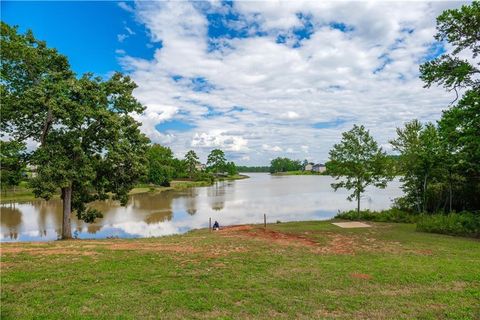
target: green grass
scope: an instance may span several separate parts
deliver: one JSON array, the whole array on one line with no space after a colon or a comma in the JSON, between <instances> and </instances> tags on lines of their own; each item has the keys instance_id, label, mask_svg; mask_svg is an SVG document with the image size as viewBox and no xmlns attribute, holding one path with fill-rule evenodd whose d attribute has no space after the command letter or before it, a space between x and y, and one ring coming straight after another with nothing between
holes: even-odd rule
<instances>
[{"instance_id":1,"label":"green grass","mask_svg":"<svg viewBox=\"0 0 480 320\"><path fill-rule=\"evenodd\" d=\"M248 175L240 174L234 174L236 175L232 175L219 179L222 180L240 180L249 178L249 176Z\"/></svg>"},{"instance_id":2,"label":"green grass","mask_svg":"<svg viewBox=\"0 0 480 320\"><path fill-rule=\"evenodd\" d=\"M2 244L1 293L1 319L7 319L110 319L114 318L133 319L334 319L480 319L480 244L478 240L417 232L412 224L372 223L373 228L355 229L341 229L328 222L296 222L268 225L266 234L259 226L249 230L211 233L206 230L197 230L184 235L152 239L118 240L79 240L42 243Z\"/></svg>"},{"instance_id":3,"label":"green grass","mask_svg":"<svg viewBox=\"0 0 480 320\"><path fill-rule=\"evenodd\" d=\"M273 173L273 175L325 175L322 173L317 172L313 171L309 171L300 170L296 171L292 171L282 172Z\"/></svg>"}]
</instances>

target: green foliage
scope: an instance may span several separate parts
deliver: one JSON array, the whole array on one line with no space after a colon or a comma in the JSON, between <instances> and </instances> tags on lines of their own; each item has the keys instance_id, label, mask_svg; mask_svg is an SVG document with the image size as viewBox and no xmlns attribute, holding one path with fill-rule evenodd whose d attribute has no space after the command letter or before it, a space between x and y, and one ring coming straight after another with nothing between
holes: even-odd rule
<instances>
[{"instance_id":1,"label":"green foliage","mask_svg":"<svg viewBox=\"0 0 480 320\"><path fill-rule=\"evenodd\" d=\"M393 179L393 173L391 170L390 160L363 126L354 125L351 130L342 134L342 140L339 144L335 144L330 152L330 160L326 164L329 174L335 178L338 182L331 185L336 190L340 188L354 191L347 199L351 201L357 199L357 211L360 211L360 198L367 186L372 185L379 188L385 188L388 182Z\"/></svg>"},{"instance_id":2,"label":"green foliage","mask_svg":"<svg viewBox=\"0 0 480 320\"><path fill-rule=\"evenodd\" d=\"M480 214L468 212L462 212L458 213L453 213L446 215L442 214L428 215L422 215L417 222L417 231L436 233L458 236L476 237L480 239Z\"/></svg>"},{"instance_id":3,"label":"green foliage","mask_svg":"<svg viewBox=\"0 0 480 320\"><path fill-rule=\"evenodd\" d=\"M197 165L201 163L200 162L198 156L192 149L185 154L185 160L186 170L188 174L191 180L196 173L197 171Z\"/></svg>"},{"instance_id":4,"label":"green foliage","mask_svg":"<svg viewBox=\"0 0 480 320\"><path fill-rule=\"evenodd\" d=\"M407 208L422 212L476 210L480 209L480 173L480 82L478 64L474 64L479 52L480 4L477 0L464 6L459 9L447 10L437 18L437 33L434 37L439 41L446 41L453 47L452 51L420 66L421 78L427 87L438 84L450 91L455 91L457 103L444 112L437 128L430 123L423 127L417 120L407 124L404 129L397 129L398 138L392 141L395 150L399 151L404 183L405 198L397 201ZM469 54L473 55L471 59L462 58ZM459 90L464 93L460 98Z\"/></svg>"},{"instance_id":5,"label":"green foliage","mask_svg":"<svg viewBox=\"0 0 480 320\"><path fill-rule=\"evenodd\" d=\"M406 195L407 201L410 205L410 209L414 209L418 212L424 212L427 208L428 199L427 194L430 182L434 179L434 175L441 160L441 146L437 131L434 125L428 124L423 126L417 119L405 124L403 129L397 128L397 139L391 141L394 150L400 152L399 162L401 170L404 174L401 179L403 183L402 189Z\"/></svg>"},{"instance_id":6,"label":"green foliage","mask_svg":"<svg viewBox=\"0 0 480 320\"><path fill-rule=\"evenodd\" d=\"M368 221L383 222L408 223L413 223L417 220L418 216L412 214L406 211L395 208L392 209L380 211L360 210L362 211L352 210L340 213L335 216L336 219L353 220L353 221L358 220Z\"/></svg>"},{"instance_id":7,"label":"green foliage","mask_svg":"<svg viewBox=\"0 0 480 320\"><path fill-rule=\"evenodd\" d=\"M1 181L1 187L4 189L14 186L18 186L25 174L26 162L26 151L25 144L17 141L0 141L0 165L1 173L0 177Z\"/></svg>"},{"instance_id":8,"label":"green foliage","mask_svg":"<svg viewBox=\"0 0 480 320\"><path fill-rule=\"evenodd\" d=\"M225 169L229 176L233 176L239 173L236 166L234 162L227 162L225 166Z\"/></svg>"},{"instance_id":9,"label":"green foliage","mask_svg":"<svg viewBox=\"0 0 480 320\"><path fill-rule=\"evenodd\" d=\"M162 146L158 144L154 144L150 146L147 152L148 166L148 182L151 183L162 186L170 186L170 181L174 178L175 174L175 161L172 150L170 148Z\"/></svg>"},{"instance_id":10,"label":"green foliage","mask_svg":"<svg viewBox=\"0 0 480 320\"><path fill-rule=\"evenodd\" d=\"M283 158L279 157L272 160L271 161L270 169L270 173L275 173L300 170L302 169L302 165L300 161L301 160L292 160L288 158Z\"/></svg>"},{"instance_id":11,"label":"green foliage","mask_svg":"<svg viewBox=\"0 0 480 320\"><path fill-rule=\"evenodd\" d=\"M193 178L195 182L196 181L205 181L211 184L212 183L213 183L215 179L213 175L210 173L202 171L198 171Z\"/></svg>"},{"instance_id":12,"label":"green foliage","mask_svg":"<svg viewBox=\"0 0 480 320\"><path fill-rule=\"evenodd\" d=\"M237 170L240 172L270 172L270 167L268 166L237 166Z\"/></svg>"},{"instance_id":13,"label":"green foliage","mask_svg":"<svg viewBox=\"0 0 480 320\"><path fill-rule=\"evenodd\" d=\"M214 172L216 174L225 170L226 162L226 160L225 155L223 151L219 149L213 149L208 156L207 161L207 167L208 167L210 171Z\"/></svg>"},{"instance_id":14,"label":"green foliage","mask_svg":"<svg viewBox=\"0 0 480 320\"><path fill-rule=\"evenodd\" d=\"M439 41L447 41L453 48L452 54L445 54L420 66L421 78L427 87L433 84L442 85L448 90L456 90L462 88L470 88L478 91L480 87L479 71L478 67L472 64L467 59L462 59L458 56L466 50L472 53L474 62L480 51L480 37L478 31L480 28L480 2L475 1L468 5L464 5L459 9L445 10L437 19L437 33L434 38Z\"/></svg>"},{"instance_id":15,"label":"green foliage","mask_svg":"<svg viewBox=\"0 0 480 320\"><path fill-rule=\"evenodd\" d=\"M108 81L88 74L78 78L71 72L67 59L55 50L46 47L44 42L36 40L31 32L24 35L18 34L16 29L1 23L1 83L2 115L0 128L18 142L23 142L29 138L39 143L39 147L34 150L30 160L37 168L37 176L31 181L36 196L49 199L61 188L64 202L64 215L69 215L72 209L76 211L78 217L91 221L98 213L87 211L86 204L94 199L104 199L107 193L112 193L122 204L126 204L128 192L143 174L145 169L144 156L148 140L139 130L139 125L130 114L143 112L144 107L131 95L136 86L130 78L116 72ZM71 237L69 225L64 227L64 237Z\"/></svg>"}]
</instances>

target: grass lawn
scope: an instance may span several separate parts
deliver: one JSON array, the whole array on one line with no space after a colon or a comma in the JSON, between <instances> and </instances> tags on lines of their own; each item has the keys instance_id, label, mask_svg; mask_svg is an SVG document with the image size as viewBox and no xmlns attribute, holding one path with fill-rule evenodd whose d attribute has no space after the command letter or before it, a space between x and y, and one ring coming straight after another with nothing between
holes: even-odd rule
<instances>
[{"instance_id":1,"label":"grass lawn","mask_svg":"<svg viewBox=\"0 0 480 320\"><path fill-rule=\"evenodd\" d=\"M298 222L267 225L267 232L257 226L235 227L211 233L207 230L193 231L188 234L152 239L116 240L78 240L43 243L1 244L1 319L28 319L37 318L68 319L82 318L99 319L149 319L240 319L480 319L480 240L414 232L414 225L374 223L372 228L352 229L341 229L328 222Z\"/></svg>"},{"instance_id":2,"label":"grass lawn","mask_svg":"<svg viewBox=\"0 0 480 320\"><path fill-rule=\"evenodd\" d=\"M313 171L309 171L299 170L297 171L290 171L273 173L273 175L324 175L324 174L317 172Z\"/></svg>"}]
</instances>

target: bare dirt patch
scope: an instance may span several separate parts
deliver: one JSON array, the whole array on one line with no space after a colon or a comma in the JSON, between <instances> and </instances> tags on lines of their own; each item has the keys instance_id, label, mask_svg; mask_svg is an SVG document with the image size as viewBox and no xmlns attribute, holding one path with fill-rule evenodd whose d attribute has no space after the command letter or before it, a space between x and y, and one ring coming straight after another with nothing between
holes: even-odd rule
<instances>
[{"instance_id":1,"label":"bare dirt patch","mask_svg":"<svg viewBox=\"0 0 480 320\"><path fill-rule=\"evenodd\" d=\"M6 247L8 248L3 247L0 251L2 255L6 253L11 253L15 254L22 253L27 253L33 255L79 255L90 256L98 253L91 251L86 251L64 248L60 247L46 248L36 248L10 247Z\"/></svg>"},{"instance_id":2,"label":"bare dirt patch","mask_svg":"<svg viewBox=\"0 0 480 320\"><path fill-rule=\"evenodd\" d=\"M231 226L223 227L218 231L221 233L226 233L242 231L249 231L253 229L253 226L249 225L234 225L236 226Z\"/></svg>"},{"instance_id":3,"label":"bare dirt patch","mask_svg":"<svg viewBox=\"0 0 480 320\"><path fill-rule=\"evenodd\" d=\"M282 246L290 246L303 247L307 248L313 252L319 254L343 254L352 255L359 251L401 252L402 250L400 243L387 242L376 239L373 237L367 237L359 235L346 235L333 232L321 232L321 236L326 241L318 242L311 238L313 233L309 232L298 235L260 228L248 225L226 227L218 232L224 237L245 237L263 240Z\"/></svg>"},{"instance_id":4,"label":"bare dirt patch","mask_svg":"<svg viewBox=\"0 0 480 320\"><path fill-rule=\"evenodd\" d=\"M158 243L137 243L121 242L110 244L104 247L111 250L131 250L154 251L168 251L172 252L193 253L198 252L198 250L192 246L183 244L175 245L166 244Z\"/></svg>"},{"instance_id":5,"label":"bare dirt patch","mask_svg":"<svg viewBox=\"0 0 480 320\"><path fill-rule=\"evenodd\" d=\"M306 247L317 253L353 254L354 239L350 237L336 234L326 234L329 241L327 245L323 245L311 239L304 235L299 235L284 233L268 229L266 230L249 226L234 226L222 229L221 231L221 235L228 235L241 236L265 240L272 243L285 246L289 246Z\"/></svg>"},{"instance_id":6,"label":"bare dirt patch","mask_svg":"<svg viewBox=\"0 0 480 320\"><path fill-rule=\"evenodd\" d=\"M372 279L372 276L368 274L358 273L351 273L350 275L352 278L361 279L367 280Z\"/></svg>"}]
</instances>

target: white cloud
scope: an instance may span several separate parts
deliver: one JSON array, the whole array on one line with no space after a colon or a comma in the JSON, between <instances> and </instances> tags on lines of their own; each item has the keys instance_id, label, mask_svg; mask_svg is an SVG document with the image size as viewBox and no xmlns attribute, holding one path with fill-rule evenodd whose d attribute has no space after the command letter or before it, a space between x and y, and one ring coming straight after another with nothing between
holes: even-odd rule
<instances>
[{"instance_id":1,"label":"white cloud","mask_svg":"<svg viewBox=\"0 0 480 320\"><path fill-rule=\"evenodd\" d=\"M128 12L134 12L134 9L131 7L125 2L118 2L118 6L124 10Z\"/></svg>"},{"instance_id":2,"label":"white cloud","mask_svg":"<svg viewBox=\"0 0 480 320\"><path fill-rule=\"evenodd\" d=\"M130 36L126 34L118 34L117 36L117 40L121 43L127 38Z\"/></svg>"},{"instance_id":3,"label":"white cloud","mask_svg":"<svg viewBox=\"0 0 480 320\"><path fill-rule=\"evenodd\" d=\"M281 114L280 117L282 119L291 119L291 120L300 118L300 116L297 112L293 111L288 111L286 112Z\"/></svg>"},{"instance_id":4,"label":"white cloud","mask_svg":"<svg viewBox=\"0 0 480 320\"><path fill-rule=\"evenodd\" d=\"M243 151L247 150L248 141L241 137L229 135L223 132L219 131L215 131L208 133L204 132L195 134L191 142L191 147L198 148L205 148L209 149L218 148L222 149L226 151Z\"/></svg>"},{"instance_id":5,"label":"white cloud","mask_svg":"<svg viewBox=\"0 0 480 320\"><path fill-rule=\"evenodd\" d=\"M271 146L267 144L263 144L262 147L262 149L266 151L277 152L281 152L284 150L281 147L277 146Z\"/></svg>"},{"instance_id":6,"label":"white cloud","mask_svg":"<svg viewBox=\"0 0 480 320\"><path fill-rule=\"evenodd\" d=\"M143 129L153 141L168 145L181 154L191 148L197 148L201 156L205 156L211 148L223 148L243 163L266 164L273 153L290 152L301 157L308 153L308 158L319 163L327 160L329 150L354 123L365 124L382 146L395 135L395 128L414 118L424 121L435 121L453 97L440 88L425 89L418 77L419 62L428 54L435 30L435 18L446 7L458 7L462 3L442 2L292 2L235 2L232 10L214 2L207 12L222 12L233 10L241 17L236 21L228 21L230 27L245 27L250 37L223 37L209 40L205 3L179 2L136 2L135 9L136 19L145 24L153 41L161 41L163 48L157 49L152 61L125 56L120 58L123 65L139 86L134 95L147 107L146 113L137 119L143 123ZM159 134L154 125L174 117L195 125L191 131ZM314 32L307 38L298 41L292 38L305 22L299 12L309 17ZM286 34L291 39L285 43L276 43L279 34ZM195 79L210 89L203 91L192 84ZM339 26L350 28L350 32L342 32ZM213 42L218 46L216 51L208 46Z\"/></svg>"}]
</instances>

